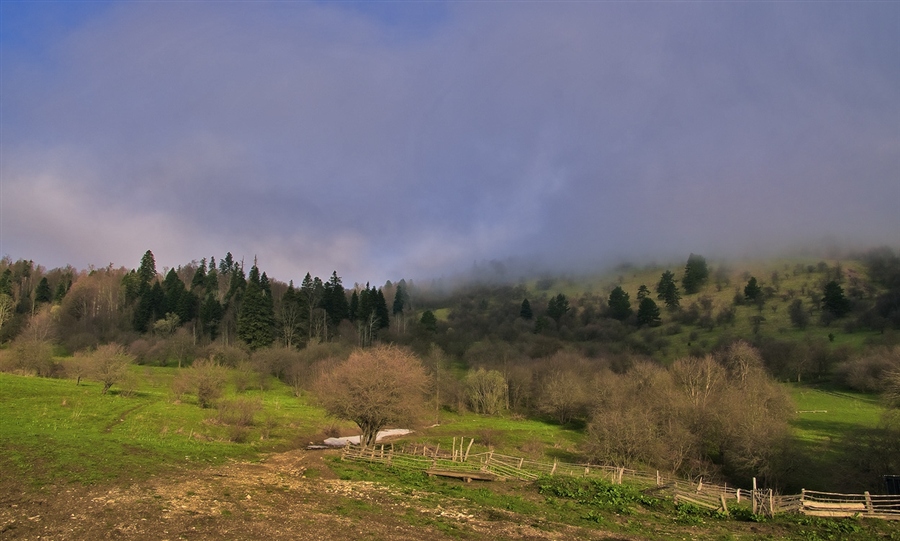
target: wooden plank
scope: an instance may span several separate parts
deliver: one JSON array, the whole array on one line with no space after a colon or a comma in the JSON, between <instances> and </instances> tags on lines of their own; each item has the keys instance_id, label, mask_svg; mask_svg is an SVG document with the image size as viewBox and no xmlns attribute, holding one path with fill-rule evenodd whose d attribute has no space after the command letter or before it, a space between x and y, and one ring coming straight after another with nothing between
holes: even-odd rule
<instances>
[{"instance_id":1,"label":"wooden plank","mask_svg":"<svg viewBox=\"0 0 900 541\"><path fill-rule=\"evenodd\" d=\"M462 479L466 482L471 482L472 480L495 481L500 478L496 475L488 472L466 471L440 470L436 469L428 469L425 473L430 476L436 476Z\"/></svg>"}]
</instances>

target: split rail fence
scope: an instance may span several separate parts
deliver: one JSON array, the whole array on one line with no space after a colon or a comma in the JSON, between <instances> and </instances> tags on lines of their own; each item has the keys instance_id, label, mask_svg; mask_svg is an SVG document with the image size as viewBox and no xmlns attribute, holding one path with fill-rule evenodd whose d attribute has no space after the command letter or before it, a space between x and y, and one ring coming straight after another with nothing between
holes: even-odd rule
<instances>
[{"instance_id":1,"label":"split rail fence","mask_svg":"<svg viewBox=\"0 0 900 541\"><path fill-rule=\"evenodd\" d=\"M512 480L531 481L543 476L561 475L565 476L600 479L616 484L627 482L655 490L665 490L672 494L676 502L682 502L728 514L730 507L741 506L748 508L755 514L770 516L782 513L799 513L816 516L835 517L849 517L853 516L900 520L900 495L842 494L804 490L798 495L777 495L770 489L757 489L755 478L753 490L744 489L681 479L650 472L612 466L537 461L490 452L470 453L474 439L465 445L465 438L454 439L450 450L422 445L406 446L396 449L393 444L379 445L367 448L348 446L342 451L342 460L372 462L410 471L422 471L429 475L463 479L468 482L474 480Z\"/></svg>"}]
</instances>

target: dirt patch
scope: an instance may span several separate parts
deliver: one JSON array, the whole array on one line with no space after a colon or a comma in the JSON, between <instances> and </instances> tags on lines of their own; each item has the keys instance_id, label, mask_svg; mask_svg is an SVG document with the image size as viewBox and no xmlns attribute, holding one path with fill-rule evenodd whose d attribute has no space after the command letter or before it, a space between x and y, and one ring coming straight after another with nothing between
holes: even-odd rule
<instances>
[{"instance_id":1,"label":"dirt patch","mask_svg":"<svg viewBox=\"0 0 900 541\"><path fill-rule=\"evenodd\" d=\"M100 487L62 486L33 491L8 480L0 481L0 539L39 539L202 540L239 539L274 541L304 539L341 540L360 538L394 540L451 539L470 538L554 540L573 539L610 539L607 533L555 524L542 524L518 515L468 508L465 501L443 500L438 507L429 503L419 494L369 482L354 482L337 479L325 459L335 452L293 450L268 456L260 462L234 462L211 468L158 477L139 484Z\"/></svg>"}]
</instances>

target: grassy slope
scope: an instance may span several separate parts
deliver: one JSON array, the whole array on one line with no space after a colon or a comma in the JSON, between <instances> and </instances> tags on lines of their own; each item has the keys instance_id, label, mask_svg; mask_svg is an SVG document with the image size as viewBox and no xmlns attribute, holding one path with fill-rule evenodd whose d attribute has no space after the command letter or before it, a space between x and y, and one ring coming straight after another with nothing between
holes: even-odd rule
<instances>
[{"instance_id":1,"label":"grassy slope","mask_svg":"<svg viewBox=\"0 0 900 541\"><path fill-rule=\"evenodd\" d=\"M230 428L216 420L217 411L171 400L169 388L175 369L134 366L139 386L131 397L114 392L102 396L100 384L86 381L77 386L73 380L56 380L0 374L0 448L5 450L2 460L15 472L37 486L59 481L90 483L112 479L141 478L171 467L188 466L196 462L215 463L230 458L244 458L285 445L302 434L314 434L326 425L324 412L293 397L287 387L277 381L271 390L242 393L242 397L259 398L263 408L257 415L258 422L246 436L249 443L240 445L229 442Z\"/></svg>"},{"instance_id":2,"label":"grassy slope","mask_svg":"<svg viewBox=\"0 0 900 541\"><path fill-rule=\"evenodd\" d=\"M884 409L877 396L840 390L820 389L796 385L788 385L798 412L792 423L794 431L794 444L797 455L791 484L798 484L807 489L826 491L854 490L854 480L846 477L847 464L854 461L853 453L860 435L866 431L877 427Z\"/></svg>"},{"instance_id":3,"label":"grassy slope","mask_svg":"<svg viewBox=\"0 0 900 541\"><path fill-rule=\"evenodd\" d=\"M682 294L681 305L683 309L705 297L711 299L713 317L722 310L733 306L735 294L743 295L743 289L750 276L755 276L763 290L768 286L775 288L775 295L767 300L761 312L756 306L744 305L737 306L734 322L725 326L717 325L711 331L683 324L678 334L669 334L675 321L659 300L664 325L654 331L665 344L653 355L664 361L671 361L689 354L693 346L707 349L724 337L754 337L751 317L761 315L766 319L758 332L784 340L819 340L830 343L832 347L847 346L856 349L862 346L866 339L877 335L872 331L845 332L838 322L827 328L818 325L818 313L811 316L811 325L805 330L796 329L791 324L787 309L794 298L802 299L807 310L812 304L804 293L813 290L819 291L827 276L817 268L823 262L830 268L840 264L847 279L842 286L847 294L849 276L864 276L864 269L859 261L805 258L795 258L770 261L731 261L724 263L708 261L710 273L708 282L698 293L691 295ZM615 286L620 285L629 294L633 311L637 308L637 290L643 284L651 290L651 298L656 299L655 288L663 271L670 270L674 273L680 290L684 267L683 262L677 264L622 268L610 273L568 280L558 280L543 293L549 296L562 293L574 300L583 295L598 296L605 300ZM724 266L726 279L717 282L716 274L720 266ZM537 280L526 284L529 291L536 291ZM786 300L782 298L792 291L794 296ZM777 283L773 278L773 272L778 274Z\"/></svg>"}]
</instances>

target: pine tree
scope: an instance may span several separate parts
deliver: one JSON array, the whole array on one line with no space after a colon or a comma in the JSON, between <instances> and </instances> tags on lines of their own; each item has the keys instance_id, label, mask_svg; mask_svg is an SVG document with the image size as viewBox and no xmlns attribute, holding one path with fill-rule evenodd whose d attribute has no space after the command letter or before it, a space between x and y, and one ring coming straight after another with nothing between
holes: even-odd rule
<instances>
[{"instance_id":1,"label":"pine tree","mask_svg":"<svg viewBox=\"0 0 900 541\"><path fill-rule=\"evenodd\" d=\"M191 283L191 288L192 290L199 287L204 287L206 280L206 262L204 257L201 261L193 276Z\"/></svg>"},{"instance_id":2,"label":"pine tree","mask_svg":"<svg viewBox=\"0 0 900 541\"><path fill-rule=\"evenodd\" d=\"M432 311L426 310L422 315L420 319L420 323L427 332L436 332L437 328L437 319Z\"/></svg>"},{"instance_id":3,"label":"pine tree","mask_svg":"<svg viewBox=\"0 0 900 541\"><path fill-rule=\"evenodd\" d=\"M526 297L522 302L519 314L523 319L527 320L531 320L533 317L533 312L530 303Z\"/></svg>"},{"instance_id":4,"label":"pine tree","mask_svg":"<svg viewBox=\"0 0 900 541\"><path fill-rule=\"evenodd\" d=\"M40 303L50 303L52 300L52 291L49 285L49 283L46 277L42 277L36 289L35 294L35 302Z\"/></svg>"},{"instance_id":5,"label":"pine tree","mask_svg":"<svg viewBox=\"0 0 900 541\"><path fill-rule=\"evenodd\" d=\"M313 278L308 271L300 287L299 295L301 306L303 310L303 316L302 323L306 330L307 342L311 343L314 337L318 337L316 318L316 310L321 308L321 304L324 293L324 285L319 277Z\"/></svg>"},{"instance_id":6,"label":"pine tree","mask_svg":"<svg viewBox=\"0 0 900 541\"><path fill-rule=\"evenodd\" d=\"M382 289L378 289L375 295L375 300L374 309L378 328L388 328L390 323L390 317L385 298Z\"/></svg>"},{"instance_id":7,"label":"pine tree","mask_svg":"<svg viewBox=\"0 0 900 541\"><path fill-rule=\"evenodd\" d=\"M359 318L359 311L360 301L359 294L354 290L351 295L349 307L349 311L348 318L351 322L356 322Z\"/></svg>"},{"instance_id":8,"label":"pine tree","mask_svg":"<svg viewBox=\"0 0 900 541\"><path fill-rule=\"evenodd\" d=\"M207 292L204 300L200 307L199 316L201 328L203 333L209 336L210 340L215 340L218 335L218 328L223 315L223 308L212 292Z\"/></svg>"},{"instance_id":9,"label":"pine tree","mask_svg":"<svg viewBox=\"0 0 900 541\"><path fill-rule=\"evenodd\" d=\"M682 279L682 285L686 294L693 294L698 292L700 288L704 285L708 278L709 272L706 260L702 256L691 253L685 267L685 273Z\"/></svg>"},{"instance_id":10,"label":"pine tree","mask_svg":"<svg viewBox=\"0 0 900 541\"><path fill-rule=\"evenodd\" d=\"M343 319L349 319L349 306L344 288L340 279L335 270L331 277L324 287L322 304L326 311L330 325L337 327Z\"/></svg>"},{"instance_id":11,"label":"pine tree","mask_svg":"<svg viewBox=\"0 0 900 541\"><path fill-rule=\"evenodd\" d=\"M638 290L637 295L637 300L640 301L647 297L649 297L650 293L650 291L645 284L641 284Z\"/></svg>"},{"instance_id":12,"label":"pine tree","mask_svg":"<svg viewBox=\"0 0 900 541\"><path fill-rule=\"evenodd\" d=\"M639 326L648 325L654 326L660 323L660 310L654 301L648 297L644 297L640 302L637 315L637 322Z\"/></svg>"},{"instance_id":13,"label":"pine tree","mask_svg":"<svg viewBox=\"0 0 900 541\"><path fill-rule=\"evenodd\" d=\"M392 315L397 316L403 313L404 308L406 301L405 296L405 292L402 286L402 284L398 284L396 289L391 311Z\"/></svg>"},{"instance_id":14,"label":"pine tree","mask_svg":"<svg viewBox=\"0 0 900 541\"><path fill-rule=\"evenodd\" d=\"M242 300L238 318L237 336L249 345L252 350L271 345L274 340L274 312L270 294L266 291L267 283L260 275L258 267L255 263L251 268Z\"/></svg>"},{"instance_id":15,"label":"pine tree","mask_svg":"<svg viewBox=\"0 0 900 541\"><path fill-rule=\"evenodd\" d=\"M674 275L671 271L667 270L662 274L656 289L658 294L657 298L664 301L664 302L668 308L673 309L678 308L680 299L681 297L674 279Z\"/></svg>"},{"instance_id":16,"label":"pine tree","mask_svg":"<svg viewBox=\"0 0 900 541\"><path fill-rule=\"evenodd\" d=\"M156 279L157 274L154 254L148 249L143 256L137 272L140 279L140 284L149 284Z\"/></svg>"},{"instance_id":17,"label":"pine tree","mask_svg":"<svg viewBox=\"0 0 900 541\"><path fill-rule=\"evenodd\" d=\"M560 320L569 310L569 304L566 296L562 294L558 294L556 297L549 299L547 311L547 316L551 318L559 324Z\"/></svg>"},{"instance_id":18,"label":"pine tree","mask_svg":"<svg viewBox=\"0 0 900 541\"><path fill-rule=\"evenodd\" d=\"M609 296L608 303L611 317L618 320L623 321L631 315L631 306L628 293L623 290L621 286L618 286L613 289Z\"/></svg>"},{"instance_id":19,"label":"pine tree","mask_svg":"<svg viewBox=\"0 0 900 541\"><path fill-rule=\"evenodd\" d=\"M744 289L744 294L745 298L749 301L755 301L762 295L762 290L757 281L755 277L751 276L747 284Z\"/></svg>"},{"instance_id":20,"label":"pine tree","mask_svg":"<svg viewBox=\"0 0 900 541\"><path fill-rule=\"evenodd\" d=\"M839 285L837 281L832 280L825 285L823 293L822 306L824 311L830 314L836 318L840 318L847 314L850 310L850 302L844 295L843 288Z\"/></svg>"}]
</instances>

